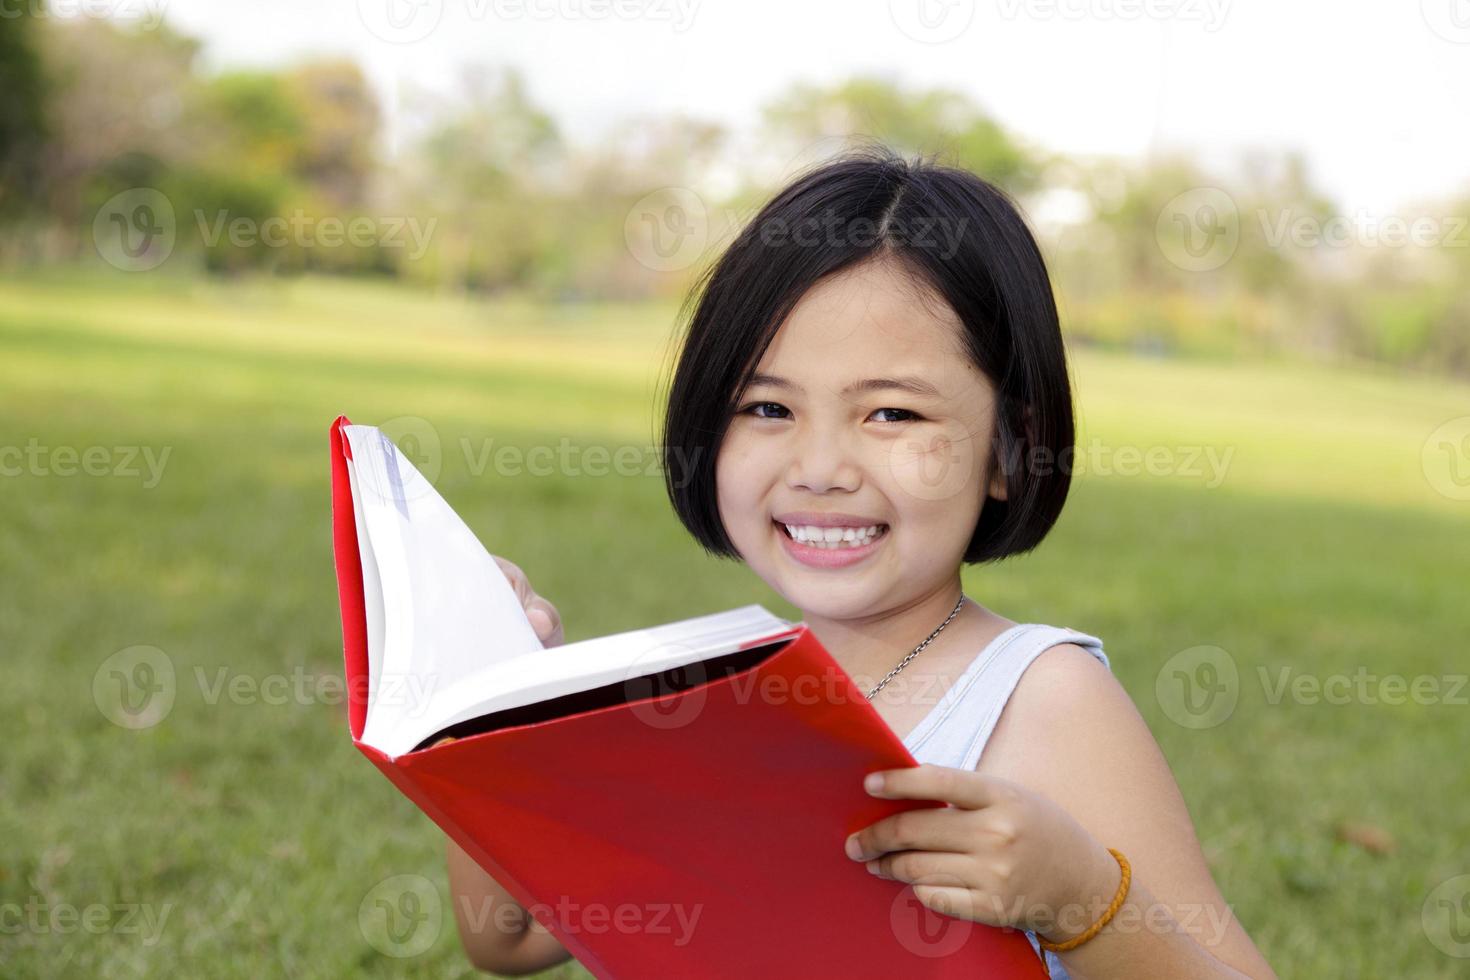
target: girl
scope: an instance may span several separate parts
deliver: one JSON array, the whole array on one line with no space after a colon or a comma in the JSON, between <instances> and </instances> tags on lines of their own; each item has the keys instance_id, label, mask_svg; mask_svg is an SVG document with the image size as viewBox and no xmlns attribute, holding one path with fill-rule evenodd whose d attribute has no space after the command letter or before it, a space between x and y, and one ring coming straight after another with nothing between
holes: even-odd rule
<instances>
[{"instance_id":1,"label":"girl","mask_svg":"<svg viewBox=\"0 0 1470 980\"><path fill-rule=\"evenodd\" d=\"M1100 639L1074 630L1012 621L962 593L962 565L1000 560L1036 548L1057 519L1068 492L1074 428L1067 364L1050 282L1041 254L1016 208L999 190L970 173L917 159L910 164L880 146L828 162L799 177L765 206L703 278L669 391L662 441L668 490L677 516L709 553L741 560L790 603L922 764L869 775L863 786L876 796L946 801L951 806L892 815L833 845L877 875L911 884L919 901L945 915L1024 930L1054 978L1275 978L1224 902L1208 870L1181 795L1146 725L1111 672ZM534 973L568 957L556 939L524 914L508 929L472 930L463 910L513 900L451 843L451 888L465 946L477 966L503 973ZM549 643L561 642L560 616L513 564L501 560L532 621Z\"/></svg>"}]
</instances>

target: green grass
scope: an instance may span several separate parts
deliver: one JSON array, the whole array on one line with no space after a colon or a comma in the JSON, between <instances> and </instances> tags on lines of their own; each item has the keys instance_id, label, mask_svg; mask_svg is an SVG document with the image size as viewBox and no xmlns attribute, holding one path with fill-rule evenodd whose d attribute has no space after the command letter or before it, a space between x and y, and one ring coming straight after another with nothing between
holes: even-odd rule
<instances>
[{"instance_id":1,"label":"green grass","mask_svg":"<svg viewBox=\"0 0 1470 980\"><path fill-rule=\"evenodd\" d=\"M330 684L342 671L328 525L326 426L340 411L371 424L406 415L427 420L441 442L440 490L495 552L515 559L563 612L569 641L751 602L796 615L741 565L708 561L674 521L655 468L640 476L507 476L468 462L486 445L636 446L651 463L656 374L675 312L670 305L555 309L428 298L379 286L316 282L225 286L141 277L119 282L62 278L0 283L0 447L143 447L170 454L157 487L129 475L0 476L0 642L6 673L0 688L0 908L94 909L94 932L69 921L0 919L0 974L10 976L468 976L447 904L434 945L412 959L383 956L359 930L358 907L382 879L424 875L447 903L441 834L354 751L331 693L274 703L209 695L220 676ZM1223 892L1282 977L1457 977L1465 965L1434 948L1420 922L1426 896L1439 882L1470 871L1469 709L1455 705L1271 702L1258 674L1464 676L1470 505L1435 492L1421 452L1435 426L1470 412L1470 388L1430 379L1284 363L1167 362L1075 352L1081 445L1230 452L1223 481L1179 472L1134 476L1085 471L1055 532L1035 555L965 573L969 593L1010 618L1072 626L1096 634L1171 762ZM157 725L132 731L110 722L93 698L93 679L109 655L140 644L161 649L176 673L175 704ZM1239 668L1238 704L1226 722L1202 730L1180 726L1154 691L1166 660L1198 644L1223 647ZM1376 854L1335 837L1342 823L1372 824L1394 837L1394 850ZM166 917L155 937L128 929L117 906Z\"/></svg>"}]
</instances>

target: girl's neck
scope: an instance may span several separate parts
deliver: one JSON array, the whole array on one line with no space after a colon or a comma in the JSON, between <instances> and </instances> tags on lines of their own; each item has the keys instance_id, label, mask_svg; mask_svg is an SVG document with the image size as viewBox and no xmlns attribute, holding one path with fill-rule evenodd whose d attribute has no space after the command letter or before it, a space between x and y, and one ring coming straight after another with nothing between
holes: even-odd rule
<instances>
[{"instance_id":1,"label":"girl's neck","mask_svg":"<svg viewBox=\"0 0 1470 980\"><path fill-rule=\"evenodd\" d=\"M935 630L952 612L962 593L962 581L957 577L900 607L869 616L845 619L829 619L817 614L805 614L803 622L846 672L856 679L867 678L874 684ZM961 623L991 615L968 597L956 615L919 655L932 661L939 659L942 650L950 646L946 638L969 632Z\"/></svg>"}]
</instances>

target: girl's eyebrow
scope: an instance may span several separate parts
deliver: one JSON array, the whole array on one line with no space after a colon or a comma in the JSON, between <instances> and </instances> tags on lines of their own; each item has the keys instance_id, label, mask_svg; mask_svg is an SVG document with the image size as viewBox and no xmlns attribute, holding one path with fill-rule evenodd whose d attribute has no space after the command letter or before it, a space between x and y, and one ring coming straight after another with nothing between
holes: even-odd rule
<instances>
[{"instance_id":1,"label":"girl's eyebrow","mask_svg":"<svg viewBox=\"0 0 1470 980\"><path fill-rule=\"evenodd\" d=\"M870 392L884 390L898 390L917 395L941 398L942 394L933 384L921 378L910 376L901 376L893 378L878 378L866 379L852 383L843 389L842 394L846 395L858 392ZM754 373L749 380L750 385L760 384L804 394L804 389L790 380L776 376L762 373Z\"/></svg>"}]
</instances>

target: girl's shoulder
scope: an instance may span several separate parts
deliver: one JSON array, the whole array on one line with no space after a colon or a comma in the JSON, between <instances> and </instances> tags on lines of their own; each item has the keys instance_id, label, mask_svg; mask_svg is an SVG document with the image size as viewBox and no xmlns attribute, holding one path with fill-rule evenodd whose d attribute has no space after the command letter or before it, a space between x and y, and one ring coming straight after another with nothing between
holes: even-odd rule
<instances>
[{"instance_id":1,"label":"girl's shoulder","mask_svg":"<svg viewBox=\"0 0 1470 980\"><path fill-rule=\"evenodd\" d=\"M1028 624L1034 627L1032 642L1040 648L1018 681L1010 698L1020 714L1029 712L1052 719L1103 698L1118 706L1124 702L1132 709L1132 701L1112 672L1110 661L1099 638L1067 627L1055 627L1042 624Z\"/></svg>"},{"instance_id":2,"label":"girl's shoulder","mask_svg":"<svg viewBox=\"0 0 1470 980\"><path fill-rule=\"evenodd\" d=\"M1010 624L995 635L984 655L1010 657L1025 667L1016 685L1037 686L1037 678L1059 670L1067 677L1096 677L1097 667L1111 673L1111 662L1099 637L1068 626L1055 626L1045 623L1026 622ZM1029 684L1026 678L1035 672Z\"/></svg>"},{"instance_id":3,"label":"girl's shoulder","mask_svg":"<svg viewBox=\"0 0 1470 980\"><path fill-rule=\"evenodd\" d=\"M1070 628L1031 623L1021 625L1015 632L1026 634L1027 649L1021 656L1029 661L1016 680L985 750L985 767L1018 772L1055 767L1059 755L1077 752L1079 740L1100 746L1121 732L1136 732L1142 720L1131 699L1111 670L1111 665L1099 638Z\"/></svg>"}]
</instances>

